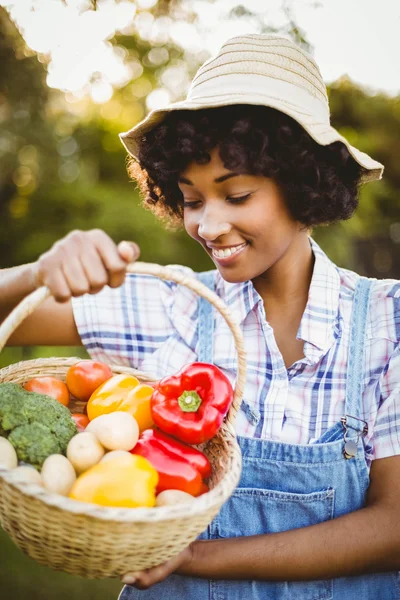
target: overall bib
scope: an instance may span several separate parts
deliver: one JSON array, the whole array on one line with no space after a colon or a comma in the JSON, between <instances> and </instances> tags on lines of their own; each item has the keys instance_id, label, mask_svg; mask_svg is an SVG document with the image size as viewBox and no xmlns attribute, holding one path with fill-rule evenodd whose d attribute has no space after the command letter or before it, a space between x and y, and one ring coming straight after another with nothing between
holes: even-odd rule
<instances>
[{"instance_id":1,"label":"overall bib","mask_svg":"<svg viewBox=\"0 0 400 600\"><path fill-rule=\"evenodd\" d=\"M369 482L369 473L364 453L363 434L364 422L360 420L361 412L364 337L371 281L360 277L356 288L352 316L345 409L345 424L338 422L312 444L296 445L268 440L238 437L243 459L243 469L239 485L200 539L216 539L279 532L319 523L352 512L364 506ZM399 572L304 582L216 581L173 575L144 592L126 585L120 596L120 600L348 600L394 600L400 598L400 583ZM213 362L213 330L214 322L212 306L201 297L199 308L200 361ZM203 273L198 277L209 287L213 288L213 273ZM255 421L259 418L243 401L242 407L248 419ZM348 459L344 456L345 443Z\"/></svg>"}]
</instances>

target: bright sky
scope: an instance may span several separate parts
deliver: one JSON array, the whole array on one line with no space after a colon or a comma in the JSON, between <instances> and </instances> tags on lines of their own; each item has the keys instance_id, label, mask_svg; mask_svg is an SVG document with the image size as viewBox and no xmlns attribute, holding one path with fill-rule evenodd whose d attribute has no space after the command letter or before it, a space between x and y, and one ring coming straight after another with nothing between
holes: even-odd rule
<instances>
[{"instance_id":1,"label":"bright sky","mask_svg":"<svg viewBox=\"0 0 400 600\"><path fill-rule=\"evenodd\" d=\"M140 65L124 64L123 48L117 56L107 41L117 30L136 27L144 38L161 42L167 31L181 45L195 52L205 48L216 52L224 40L237 34L257 30L255 23L244 18L229 21L224 17L231 6L241 4L240 0L217 0L213 4L203 0L185 0L184 4L194 6L199 16L197 32L186 22L163 23L155 27L152 16L148 11L158 0L123 0L116 5L113 0L103 0L98 11L81 12L83 0L67 0L67 7L59 0L0 0L0 6L5 6L23 30L27 44L37 52L51 53L52 61L49 68L48 84L79 95L89 88L94 102L105 102L111 97L113 86L123 85L135 76L140 76ZM304 30L309 41L314 46L314 54L326 82L330 82L345 74L371 90L382 90L395 95L400 94L400 0L316 0L292 0L295 20ZM263 15L266 24L279 26L285 23L281 0L246 0L243 5ZM147 102L151 109L166 99L159 90ZM94 73L98 80L88 88L88 82ZM188 86L184 79L182 85Z\"/></svg>"},{"instance_id":2,"label":"bright sky","mask_svg":"<svg viewBox=\"0 0 400 600\"><path fill-rule=\"evenodd\" d=\"M315 50L314 56L326 81L332 81L346 73L355 81L373 89L380 89L396 95L400 94L400 0L321 0L321 9L313 10L304 6L295 11L298 24L304 28ZM301 7L302 2L297 0L293 6Z\"/></svg>"}]
</instances>

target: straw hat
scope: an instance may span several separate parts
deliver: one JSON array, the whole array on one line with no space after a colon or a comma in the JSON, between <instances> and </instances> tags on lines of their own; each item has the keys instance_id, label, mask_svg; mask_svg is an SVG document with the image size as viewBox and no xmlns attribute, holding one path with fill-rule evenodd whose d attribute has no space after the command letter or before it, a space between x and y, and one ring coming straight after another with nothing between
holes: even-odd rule
<instances>
[{"instance_id":1,"label":"straw hat","mask_svg":"<svg viewBox=\"0 0 400 600\"><path fill-rule=\"evenodd\" d=\"M355 160L364 170L362 177L363 182L381 179L384 166L354 147L330 125L330 114L326 88L317 64L309 54L288 39L267 34L250 34L232 38L225 42L218 54L207 61L200 67L192 82L186 99L152 111L144 120L127 132L120 134L120 139L130 155L137 158L138 148L144 135L162 121L169 112L179 110L195 110L237 104L263 105L276 109L290 116L302 126L316 142L324 146L340 140L344 143Z\"/></svg>"}]
</instances>

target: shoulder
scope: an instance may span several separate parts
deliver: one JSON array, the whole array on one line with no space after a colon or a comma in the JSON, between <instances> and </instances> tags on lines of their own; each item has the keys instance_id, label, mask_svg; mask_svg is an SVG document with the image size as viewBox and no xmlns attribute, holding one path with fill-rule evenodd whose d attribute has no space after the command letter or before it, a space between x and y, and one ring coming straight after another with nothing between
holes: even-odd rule
<instances>
[{"instance_id":1,"label":"shoulder","mask_svg":"<svg viewBox=\"0 0 400 600\"><path fill-rule=\"evenodd\" d=\"M171 281L162 279L151 274L127 273L124 284L117 288L111 288L107 286L95 295L86 294L78 298L73 298L73 307L75 319L82 323L82 328L85 323L101 324L105 322L113 323L124 319L128 321L132 320L136 324L151 321L155 324L155 320L165 319L176 302L189 302L193 294L183 286ZM179 265L168 265L167 269L183 280L196 275L190 268Z\"/></svg>"},{"instance_id":2,"label":"shoulder","mask_svg":"<svg viewBox=\"0 0 400 600\"><path fill-rule=\"evenodd\" d=\"M140 287L144 291L148 290L155 294L164 293L174 293L178 290L183 287L173 280L176 277L178 281L183 281L189 278L196 277L197 274L190 268L182 265L170 264L163 267L164 271L167 275L165 279L152 274L132 273L127 273L124 286L124 291L129 293ZM168 279L168 273L171 273L171 279Z\"/></svg>"},{"instance_id":3,"label":"shoulder","mask_svg":"<svg viewBox=\"0 0 400 600\"><path fill-rule=\"evenodd\" d=\"M124 293L130 298L134 298L136 303L141 306L144 311L149 312L149 307L157 305L159 311L163 311L174 324L178 321L195 320L197 313L199 294L188 286L191 280L199 281L212 289L219 295L223 294L223 286L216 270L201 272L197 272L190 268L182 265L171 264L165 266L166 279L160 278L154 275L128 274L126 280ZM172 279L167 278L169 273Z\"/></svg>"},{"instance_id":4,"label":"shoulder","mask_svg":"<svg viewBox=\"0 0 400 600\"><path fill-rule=\"evenodd\" d=\"M75 322L82 341L92 356L117 364L128 364L136 367L171 339L180 340L178 347L181 351L184 346L191 347L197 331L198 303L197 293L174 281L161 279L153 274L128 273L123 285L117 288L106 287L96 295L85 295L72 300ZM190 268L179 265L168 265L167 269L180 283L198 277Z\"/></svg>"},{"instance_id":5,"label":"shoulder","mask_svg":"<svg viewBox=\"0 0 400 600\"><path fill-rule=\"evenodd\" d=\"M193 278L197 278L197 274L191 268L181 265L171 264L165 266L165 272L171 274L171 280L167 277L166 279L150 274L128 273L124 284L121 288L119 293L124 297L129 306L133 306L142 313L150 313L154 311L165 314L165 316L171 318L173 314L179 313L181 311L185 314L191 313L194 309L196 302L196 293L185 287L184 282Z\"/></svg>"},{"instance_id":6,"label":"shoulder","mask_svg":"<svg viewBox=\"0 0 400 600\"><path fill-rule=\"evenodd\" d=\"M371 285L368 314L367 333L368 337L373 338L383 338L394 342L398 342L400 338L400 281L393 279L377 279L367 278ZM357 283L361 277L357 274L347 269L338 268L340 279L340 294L341 304L344 309L344 313L349 315L353 307L354 295Z\"/></svg>"},{"instance_id":7,"label":"shoulder","mask_svg":"<svg viewBox=\"0 0 400 600\"><path fill-rule=\"evenodd\" d=\"M167 278L164 279L153 274L127 273L124 284L117 288L106 287L96 295L87 294L81 297L73 299L74 312L81 310L99 312L122 309L131 312L149 313L155 309L162 312L165 310L168 314L172 310L176 312L182 311L186 314L192 310L197 303L198 297L197 293L188 288L184 283L192 279L206 280L209 286L218 288L216 271L198 273L187 266L172 264L165 266ZM171 275L171 279L168 278L168 271Z\"/></svg>"}]
</instances>

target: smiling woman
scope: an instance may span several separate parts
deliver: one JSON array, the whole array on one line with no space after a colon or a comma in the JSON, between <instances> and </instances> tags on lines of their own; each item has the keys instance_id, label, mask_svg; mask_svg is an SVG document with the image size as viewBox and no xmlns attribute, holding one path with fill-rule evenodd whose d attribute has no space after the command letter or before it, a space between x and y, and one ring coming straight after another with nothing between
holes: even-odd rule
<instances>
[{"instance_id":1,"label":"smiling woman","mask_svg":"<svg viewBox=\"0 0 400 600\"><path fill-rule=\"evenodd\" d=\"M270 269L293 242L296 247L295 239L303 239L306 254L310 254L306 228L294 218L287 207L283 194L277 182L267 176L227 173L219 154L219 148L211 151L209 163L203 164L192 163L182 173L179 180L179 186L183 196L183 216L185 228L189 235L199 242L214 261L226 281L233 282L253 280ZM304 230L305 235L297 237L300 230Z\"/></svg>"},{"instance_id":2,"label":"smiling woman","mask_svg":"<svg viewBox=\"0 0 400 600\"><path fill-rule=\"evenodd\" d=\"M243 332L249 369L242 402L235 424L243 459L242 476L238 487L203 534L178 556L146 572L129 573L134 566L127 563L121 600L189 599L350 600L395 600L400 588L400 527L398 518L400 491L400 281L368 279L334 265L310 236L311 227L350 218L357 206L358 185L381 178L383 166L352 146L331 127L326 90L319 69L311 57L288 39L251 34L226 41L219 54L203 65L195 77L186 100L155 111L121 138L132 158L129 173L139 181L146 205L163 217L179 221L215 263L216 269L202 274L174 265L183 275L203 281L232 309ZM217 365L233 383L237 375L237 357L225 322L190 291L151 276L126 273L127 264L138 257L138 246L122 242L117 247L103 231L72 232L34 263L5 271L0 278L0 308L4 314L35 287L46 283L54 297L26 319L13 336L10 343L36 343L50 339L55 343L73 343L80 339L95 360L134 366L161 378L199 360Z\"/></svg>"}]
</instances>

